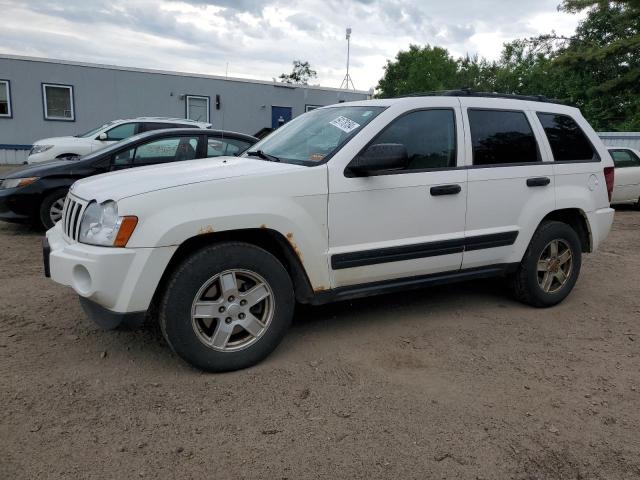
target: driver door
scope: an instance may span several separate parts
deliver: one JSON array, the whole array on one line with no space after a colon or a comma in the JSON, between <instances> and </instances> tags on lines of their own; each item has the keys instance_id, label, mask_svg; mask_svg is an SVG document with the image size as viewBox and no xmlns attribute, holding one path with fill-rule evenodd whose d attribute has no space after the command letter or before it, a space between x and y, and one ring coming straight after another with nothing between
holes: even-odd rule
<instances>
[{"instance_id":1,"label":"driver door","mask_svg":"<svg viewBox=\"0 0 640 480\"><path fill-rule=\"evenodd\" d=\"M337 170L330 173L329 196L329 252L333 286L336 287L458 270L461 266L464 238L467 189L467 169L461 168L464 164L464 144L461 133L463 129L458 99L442 98L442 107L405 112L394 119L375 136L365 148L373 144L388 143L402 144L406 147L409 159L407 169L356 177Z\"/></svg>"}]
</instances>

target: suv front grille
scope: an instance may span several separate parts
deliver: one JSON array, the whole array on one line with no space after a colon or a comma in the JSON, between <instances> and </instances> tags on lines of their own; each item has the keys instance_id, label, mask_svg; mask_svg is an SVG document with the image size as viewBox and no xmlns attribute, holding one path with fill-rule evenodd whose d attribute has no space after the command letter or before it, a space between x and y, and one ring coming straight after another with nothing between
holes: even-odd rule
<instances>
[{"instance_id":1,"label":"suv front grille","mask_svg":"<svg viewBox=\"0 0 640 480\"><path fill-rule=\"evenodd\" d=\"M63 211L62 222L64 233L72 240L78 241L81 219L87 204L83 201L77 198L73 197L69 194L66 198Z\"/></svg>"}]
</instances>

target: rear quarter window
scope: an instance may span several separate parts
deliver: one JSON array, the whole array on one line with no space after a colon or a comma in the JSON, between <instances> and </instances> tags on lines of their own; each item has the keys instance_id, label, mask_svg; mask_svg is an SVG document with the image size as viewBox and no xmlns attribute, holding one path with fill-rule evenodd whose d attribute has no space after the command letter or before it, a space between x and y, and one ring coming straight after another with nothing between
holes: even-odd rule
<instances>
[{"instance_id":1,"label":"rear quarter window","mask_svg":"<svg viewBox=\"0 0 640 480\"><path fill-rule=\"evenodd\" d=\"M599 157L588 139L574 119L567 115L537 112L537 115L542 125L552 150L554 161L558 162L569 161L599 161Z\"/></svg>"},{"instance_id":2,"label":"rear quarter window","mask_svg":"<svg viewBox=\"0 0 640 480\"><path fill-rule=\"evenodd\" d=\"M471 133L474 165L494 165L527 163L540 161L536 139L524 111L514 111L478 109L468 109L468 116Z\"/></svg>"}]
</instances>

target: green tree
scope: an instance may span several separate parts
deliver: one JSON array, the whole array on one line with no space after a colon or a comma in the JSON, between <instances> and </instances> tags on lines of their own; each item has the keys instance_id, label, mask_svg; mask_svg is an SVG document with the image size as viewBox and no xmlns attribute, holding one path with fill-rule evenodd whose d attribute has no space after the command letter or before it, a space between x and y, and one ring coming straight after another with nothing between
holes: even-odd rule
<instances>
[{"instance_id":1,"label":"green tree","mask_svg":"<svg viewBox=\"0 0 640 480\"><path fill-rule=\"evenodd\" d=\"M572 77L581 79L570 91L570 100L582 109L584 114L597 129L626 130L640 130L640 0L613 1L609 2L589 0L565 0L560 8L571 13L590 8L586 19L580 23L575 34L555 60L554 64L572 72Z\"/></svg>"},{"instance_id":2,"label":"green tree","mask_svg":"<svg viewBox=\"0 0 640 480\"><path fill-rule=\"evenodd\" d=\"M409 50L398 52L394 61L388 60L384 68L384 75L377 85L378 97L385 98L425 91L430 91L455 88L461 87L456 84L457 63L445 48L438 47L410 45Z\"/></svg>"},{"instance_id":3,"label":"green tree","mask_svg":"<svg viewBox=\"0 0 640 480\"><path fill-rule=\"evenodd\" d=\"M307 85L310 79L317 77L317 72L311 68L309 62L305 61L297 60L293 60L293 68L291 74L284 74L284 73L279 76L280 81L284 83L300 84Z\"/></svg>"}]
</instances>

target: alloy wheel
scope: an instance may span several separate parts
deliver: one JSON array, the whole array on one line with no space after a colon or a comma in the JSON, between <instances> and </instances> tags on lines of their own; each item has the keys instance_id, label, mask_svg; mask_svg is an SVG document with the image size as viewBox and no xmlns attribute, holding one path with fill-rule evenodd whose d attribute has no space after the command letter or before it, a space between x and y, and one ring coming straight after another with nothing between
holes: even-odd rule
<instances>
[{"instance_id":1,"label":"alloy wheel","mask_svg":"<svg viewBox=\"0 0 640 480\"><path fill-rule=\"evenodd\" d=\"M224 271L212 277L203 284L196 295L192 304L191 316L193 328L199 340L208 347L218 351L227 352L242 350L254 344L267 330L274 315L274 294L266 280L256 273L248 270L235 269Z\"/></svg>"},{"instance_id":2,"label":"alloy wheel","mask_svg":"<svg viewBox=\"0 0 640 480\"><path fill-rule=\"evenodd\" d=\"M572 273L573 265L573 256L572 251L568 243L561 239L554 239L546 245L541 254L537 264L537 273L538 283L541 289L547 293L554 293L561 289L566 283Z\"/></svg>"},{"instance_id":3,"label":"alloy wheel","mask_svg":"<svg viewBox=\"0 0 640 480\"><path fill-rule=\"evenodd\" d=\"M65 197L62 197L53 202L51 206L49 211L49 215L51 220L54 225L62 219Z\"/></svg>"}]
</instances>

